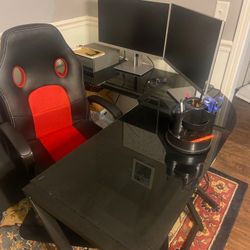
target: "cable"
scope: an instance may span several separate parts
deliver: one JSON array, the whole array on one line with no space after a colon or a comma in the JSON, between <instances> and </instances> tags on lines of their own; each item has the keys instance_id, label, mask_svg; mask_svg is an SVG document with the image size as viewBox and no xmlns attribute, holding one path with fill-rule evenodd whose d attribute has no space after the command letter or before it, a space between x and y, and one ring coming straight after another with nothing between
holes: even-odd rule
<instances>
[{"instance_id":1,"label":"cable","mask_svg":"<svg viewBox=\"0 0 250 250\"><path fill-rule=\"evenodd\" d=\"M125 83L126 85L125 77L126 79L125 74L122 74L123 83L122 83L121 87L124 87ZM122 94L118 94L118 95L115 101L114 102L115 106L116 105L121 95ZM125 49L124 52L125 54Z\"/></svg>"},{"instance_id":2,"label":"cable","mask_svg":"<svg viewBox=\"0 0 250 250\"><path fill-rule=\"evenodd\" d=\"M158 101L157 106L157 111L156 126L156 133L158 136L159 128L159 123L160 109L160 99L156 100Z\"/></svg>"},{"instance_id":3,"label":"cable","mask_svg":"<svg viewBox=\"0 0 250 250\"><path fill-rule=\"evenodd\" d=\"M219 89L220 93L222 93L222 90L221 92L223 85L223 83L225 78L226 70L224 70L222 78ZM226 62L225 69L227 68L229 62L229 58L231 57L228 57Z\"/></svg>"}]
</instances>

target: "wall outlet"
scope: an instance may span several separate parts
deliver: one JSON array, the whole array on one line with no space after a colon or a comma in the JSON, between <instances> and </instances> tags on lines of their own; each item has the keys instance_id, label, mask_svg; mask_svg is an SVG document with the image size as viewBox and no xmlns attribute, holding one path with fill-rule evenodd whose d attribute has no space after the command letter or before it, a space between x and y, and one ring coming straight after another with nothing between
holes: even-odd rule
<instances>
[{"instance_id":1,"label":"wall outlet","mask_svg":"<svg viewBox=\"0 0 250 250\"><path fill-rule=\"evenodd\" d=\"M230 2L226 1L217 1L217 3L215 13L215 17L221 20L226 21L228 14L230 6Z\"/></svg>"}]
</instances>

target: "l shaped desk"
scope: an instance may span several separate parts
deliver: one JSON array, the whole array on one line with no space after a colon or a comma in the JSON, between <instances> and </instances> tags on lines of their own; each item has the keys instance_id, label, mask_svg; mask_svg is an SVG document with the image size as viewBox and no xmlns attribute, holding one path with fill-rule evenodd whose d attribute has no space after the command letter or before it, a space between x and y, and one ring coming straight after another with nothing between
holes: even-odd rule
<instances>
[{"instance_id":1,"label":"l shaped desk","mask_svg":"<svg viewBox=\"0 0 250 250\"><path fill-rule=\"evenodd\" d=\"M23 190L32 201L36 210L41 216L46 227L56 244L61 248L66 249L71 248L61 233L53 218L60 221L95 247L106 250L123 250L168 249L168 235L176 220L185 207L190 205L190 200L199 182L211 165L233 128L235 121L235 112L230 102L225 98L222 109L218 113L213 129L214 138L209 151L205 153L196 155L186 155L175 150L169 146L164 138L165 133L171 118L168 112L162 112L158 109L153 108L142 102L132 110L90 139L64 158L56 163L46 171L34 178ZM181 163L189 161L190 169L200 164L201 168L198 176L190 175L190 180L186 184L179 175L169 175L168 172L173 162ZM188 248L192 241L188 241L184 247ZM147 92L145 92L146 97L140 96L141 100L147 99ZM159 86L155 88L155 94L158 90Z\"/></svg>"}]
</instances>

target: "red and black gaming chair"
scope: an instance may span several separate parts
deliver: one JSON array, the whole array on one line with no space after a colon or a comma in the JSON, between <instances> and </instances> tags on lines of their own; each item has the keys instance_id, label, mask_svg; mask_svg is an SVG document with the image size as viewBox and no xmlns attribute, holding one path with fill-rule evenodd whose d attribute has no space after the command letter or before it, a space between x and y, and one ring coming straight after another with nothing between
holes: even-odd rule
<instances>
[{"instance_id":1,"label":"red and black gaming chair","mask_svg":"<svg viewBox=\"0 0 250 250\"><path fill-rule=\"evenodd\" d=\"M59 31L53 26L49 24L30 24L12 28L4 32L1 40L0 63L0 112L3 122L0 126L1 135L1 139L5 141L10 151L10 155L18 160L19 164L28 167L35 166L36 171L41 172L54 162L60 159L84 142L101 129L90 120L89 101L99 103L112 113L116 119L122 114L115 106L101 98L96 96L86 97L83 81L83 75L81 66L76 57L63 38Z\"/></svg>"}]
</instances>

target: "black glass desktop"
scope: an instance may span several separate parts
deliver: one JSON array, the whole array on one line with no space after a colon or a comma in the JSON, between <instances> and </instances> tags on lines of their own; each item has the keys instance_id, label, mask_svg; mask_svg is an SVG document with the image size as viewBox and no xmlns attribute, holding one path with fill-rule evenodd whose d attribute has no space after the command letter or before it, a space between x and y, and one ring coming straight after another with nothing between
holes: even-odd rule
<instances>
[{"instance_id":1,"label":"black glass desktop","mask_svg":"<svg viewBox=\"0 0 250 250\"><path fill-rule=\"evenodd\" d=\"M135 51L162 57L163 56L167 23L168 17L169 5L163 3L135 0L98 0L98 13L99 35L99 41L105 43L121 47ZM135 62L126 62L117 67L118 69L139 75L142 75L153 67L150 65L137 65L137 56L135 56Z\"/></svg>"},{"instance_id":2,"label":"black glass desktop","mask_svg":"<svg viewBox=\"0 0 250 250\"><path fill-rule=\"evenodd\" d=\"M223 27L223 21L185 8L183 7L172 4L171 7L171 11L164 55L164 60L191 83L193 86L201 92L203 92L205 87L206 82L210 83L213 68L215 61Z\"/></svg>"},{"instance_id":3,"label":"black glass desktop","mask_svg":"<svg viewBox=\"0 0 250 250\"><path fill-rule=\"evenodd\" d=\"M29 185L25 187L25 192L38 206L57 219L90 243L94 247L105 250L168 250L168 235L178 217L192 197L195 187L191 184L198 184L198 180L192 179L198 175L190 174L190 181L187 185L180 172L179 166L188 167L189 172L196 169L196 164L203 163L201 178L211 164L233 128L235 121L235 113L230 102L224 102L223 108L217 117L224 116L225 112L231 115L223 119L224 125L219 122L214 125L214 132L216 136L213 141L213 145L204 159L202 155L191 156L179 153L167 146L162 136L169 122L168 117L142 105L138 106L90 139L75 150L31 181ZM62 238L53 238L59 247L63 242ZM189 244L193 243L191 238ZM58 249L68 249L62 247Z\"/></svg>"}]
</instances>

